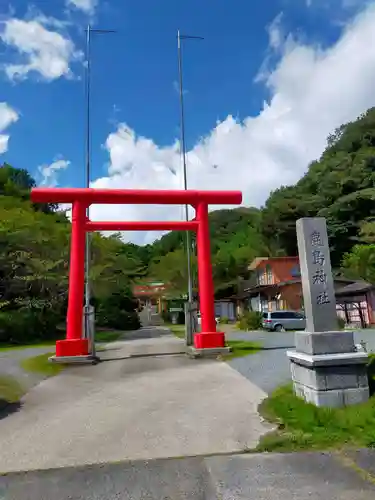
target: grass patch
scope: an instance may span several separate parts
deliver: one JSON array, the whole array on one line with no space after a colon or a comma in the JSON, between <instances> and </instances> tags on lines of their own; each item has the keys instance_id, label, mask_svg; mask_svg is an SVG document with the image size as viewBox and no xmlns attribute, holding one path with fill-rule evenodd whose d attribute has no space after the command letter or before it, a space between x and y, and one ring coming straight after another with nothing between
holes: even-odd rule
<instances>
[{"instance_id":1,"label":"grass patch","mask_svg":"<svg viewBox=\"0 0 375 500\"><path fill-rule=\"evenodd\" d=\"M64 366L65 365L54 363L49 362L48 358L52 356L55 353L47 353L24 359L20 362L20 366L26 371L39 374L48 377L55 376L63 370Z\"/></svg>"},{"instance_id":2,"label":"grass patch","mask_svg":"<svg viewBox=\"0 0 375 500\"><path fill-rule=\"evenodd\" d=\"M56 340L49 340L51 341L47 341L40 343L32 343L19 345L11 344L0 344L0 352L16 350L22 350L28 348L38 348L49 347L56 344Z\"/></svg>"},{"instance_id":3,"label":"grass patch","mask_svg":"<svg viewBox=\"0 0 375 500\"><path fill-rule=\"evenodd\" d=\"M262 347L260 343L244 340L227 340L226 345L230 347L233 350L229 354L222 356L224 360L228 360L239 357L247 356L255 353L259 351Z\"/></svg>"},{"instance_id":4,"label":"grass patch","mask_svg":"<svg viewBox=\"0 0 375 500\"><path fill-rule=\"evenodd\" d=\"M118 331L96 331L95 334L95 342L100 343L104 343L113 342L118 340L122 337L123 333L124 332Z\"/></svg>"},{"instance_id":5,"label":"grass patch","mask_svg":"<svg viewBox=\"0 0 375 500\"><path fill-rule=\"evenodd\" d=\"M172 333L177 337L183 339L185 338L185 325L181 325L169 324L169 323L164 325L173 332Z\"/></svg>"},{"instance_id":6,"label":"grass patch","mask_svg":"<svg viewBox=\"0 0 375 500\"><path fill-rule=\"evenodd\" d=\"M42 348L46 347L55 346L56 340L60 340L65 338L65 331L64 334L55 339L37 343L17 344L0 343L0 352L10 351L17 350L22 350L28 348ZM117 331L95 331L95 341L99 343L105 343L115 341L119 339L123 334L125 332Z\"/></svg>"},{"instance_id":7,"label":"grass patch","mask_svg":"<svg viewBox=\"0 0 375 500\"><path fill-rule=\"evenodd\" d=\"M323 450L335 448L354 447L375 447L375 397L370 398L368 402L358 405L338 409L332 408L319 408L312 404L306 402L294 395L292 384L278 389L262 402L259 408L260 412L268 421L278 424L278 429L262 438L256 450L260 452L271 451L283 452L308 449Z\"/></svg>"},{"instance_id":8,"label":"grass patch","mask_svg":"<svg viewBox=\"0 0 375 500\"><path fill-rule=\"evenodd\" d=\"M5 376L1 375L0 378L0 407L3 400L7 403L14 403L18 401L22 397L25 392L23 388L15 378L9 376Z\"/></svg>"}]
</instances>

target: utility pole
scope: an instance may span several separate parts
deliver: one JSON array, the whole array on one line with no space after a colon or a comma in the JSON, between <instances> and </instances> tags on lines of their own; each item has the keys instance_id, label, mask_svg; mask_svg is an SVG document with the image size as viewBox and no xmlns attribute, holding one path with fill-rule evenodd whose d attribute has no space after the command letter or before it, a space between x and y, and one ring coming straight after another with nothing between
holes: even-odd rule
<instances>
[{"instance_id":1,"label":"utility pole","mask_svg":"<svg viewBox=\"0 0 375 500\"><path fill-rule=\"evenodd\" d=\"M185 125L184 106L183 83L182 58L182 49L181 42L182 40L191 39L203 40L204 37L184 35L181 34L179 29L177 33L178 55L179 87L180 107L180 151L183 167L184 190L188 190L187 175L186 146L185 139ZM187 345L192 345L193 341L192 336L193 332L192 331L191 311L193 300L192 272L191 265L191 243L190 232L186 230L186 249L187 261L188 283L188 311L189 316L188 325L188 329L186 337L186 341ZM185 213L186 221L189 221L189 208L187 204L185 207ZM185 322L187 321L185 316Z\"/></svg>"},{"instance_id":2,"label":"utility pole","mask_svg":"<svg viewBox=\"0 0 375 500\"><path fill-rule=\"evenodd\" d=\"M86 46L85 97L86 113L85 122L86 126L85 151L85 187L90 188L91 162L91 122L90 118L91 114L91 42L92 34L100 34L115 33L114 30L93 29L89 24L86 29ZM95 349L94 333L90 327L90 315L91 311L90 302L91 293L89 276L91 256L91 236L89 232L86 232L85 259L85 288L84 327L84 336L90 340L91 348L90 355L95 356ZM90 208L87 206L86 213L87 218L89 218Z\"/></svg>"}]
</instances>

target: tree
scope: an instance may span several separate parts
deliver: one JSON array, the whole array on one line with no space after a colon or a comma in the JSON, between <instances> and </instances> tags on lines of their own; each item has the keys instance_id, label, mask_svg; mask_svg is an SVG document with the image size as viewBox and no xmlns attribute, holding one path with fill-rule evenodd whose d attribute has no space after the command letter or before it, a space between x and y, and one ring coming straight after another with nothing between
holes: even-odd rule
<instances>
[{"instance_id":1,"label":"tree","mask_svg":"<svg viewBox=\"0 0 375 500\"><path fill-rule=\"evenodd\" d=\"M149 276L155 279L160 280L167 284L171 293L176 297L178 297L187 293L188 282L187 265L187 259L185 251L181 248L162 256L158 259L154 259L149 268ZM192 255L192 272L193 276L196 276L197 268L195 255Z\"/></svg>"},{"instance_id":2,"label":"tree","mask_svg":"<svg viewBox=\"0 0 375 500\"><path fill-rule=\"evenodd\" d=\"M351 252L345 254L343 259L342 266L344 273L348 278L357 279L361 279L369 282L375 285L375 244L363 245L357 244L352 248Z\"/></svg>"},{"instance_id":3,"label":"tree","mask_svg":"<svg viewBox=\"0 0 375 500\"><path fill-rule=\"evenodd\" d=\"M225 295L226 290L232 289L237 282L238 276L247 276L249 261L259 254L268 255L269 251L264 242L260 227L261 218L259 209L242 207L231 210L227 209L214 211L209 214L213 275L216 292ZM185 237L183 232L171 232L164 236L150 247L151 264L149 270L152 277L164 281L170 285L176 294L185 294L187 289L187 269L185 251ZM196 275L196 258L194 255L192 260L194 283ZM192 240L194 248L196 243L194 234Z\"/></svg>"},{"instance_id":4,"label":"tree","mask_svg":"<svg viewBox=\"0 0 375 500\"><path fill-rule=\"evenodd\" d=\"M33 182L24 171L18 175L12 167L7 166L0 169L0 341L15 342L22 342L55 337L57 325L63 322L66 311L68 292L69 249L71 226L65 215L48 210L40 210L29 201L28 186L32 186ZM95 233L93 237L93 262L90 270L93 285L94 301L97 308L99 325L125 328L136 328L139 324L135 311L136 305L132 295L132 281L145 272L145 263L139 258L133 245L124 244L117 235L107 238Z\"/></svg>"},{"instance_id":5,"label":"tree","mask_svg":"<svg viewBox=\"0 0 375 500\"><path fill-rule=\"evenodd\" d=\"M295 222L299 217L326 216L332 249L332 265L339 265L344 254L350 250L360 236L360 228L367 219L374 216L373 201L375 182L375 108L371 108L356 121L341 126L328 138L327 147L319 160L311 163L306 174L293 186L282 187L271 194L262 211L262 232L268 244L283 250L290 256L297 253Z\"/></svg>"}]
</instances>

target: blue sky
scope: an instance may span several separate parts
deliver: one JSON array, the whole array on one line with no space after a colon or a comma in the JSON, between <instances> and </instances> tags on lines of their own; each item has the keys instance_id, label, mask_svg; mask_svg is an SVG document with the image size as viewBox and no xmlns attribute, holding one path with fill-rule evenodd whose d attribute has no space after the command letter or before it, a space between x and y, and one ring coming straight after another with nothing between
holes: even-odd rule
<instances>
[{"instance_id":1,"label":"blue sky","mask_svg":"<svg viewBox=\"0 0 375 500\"><path fill-rule=\"evenodd\" d=\"M17 0L2 14L0 29L0 104L1 160L29 170L44 185L82 186L84 181L84 63L85 27L89 22L95 28L115 29L115 34L93 35L92 52L92 181L96 187L181 188L181 172L178 154L179 114L176 32L204 37L203 41L184 41L184 73L189 179L191 187L244 189L245 204L261 205L272 188L299 179L311 161L323 152L326 137L331 130L375 104L375 69L368 69L375 61L372 34L375 30L375 3L356 0L270 0L263 2L244 0L135 1L131 0L37 0L33 3ZM138 207L115 213L111 207L97 210L97 218L154 218L153 212ZM165 212L164 217L175 217Z\"/></svg>"}]
</instances>

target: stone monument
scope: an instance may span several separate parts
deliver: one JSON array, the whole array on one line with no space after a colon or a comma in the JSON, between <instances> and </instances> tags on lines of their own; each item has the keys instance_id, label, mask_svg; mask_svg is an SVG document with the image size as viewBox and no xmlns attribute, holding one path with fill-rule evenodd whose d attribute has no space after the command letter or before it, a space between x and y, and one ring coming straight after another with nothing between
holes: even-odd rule
<instances>
[{"instance_id":1,"label":"stone monument","mask_svg":"<svg viewBox=\"0 0 375 500\"><path fill-rule=\"evenodd\" d=\"M307 401L319 406L334 407L341 407L364 402L369 398L369 391L366 367L368 356L366 352L358 352L355 345L353 331L339 331L337 317L334 286L332 274L326 222L324 218L301 218L296 223L303 296L306 316L306 331L295 333L295 351L288 351L295 393Z\"/></svg>"}]
</instances>

